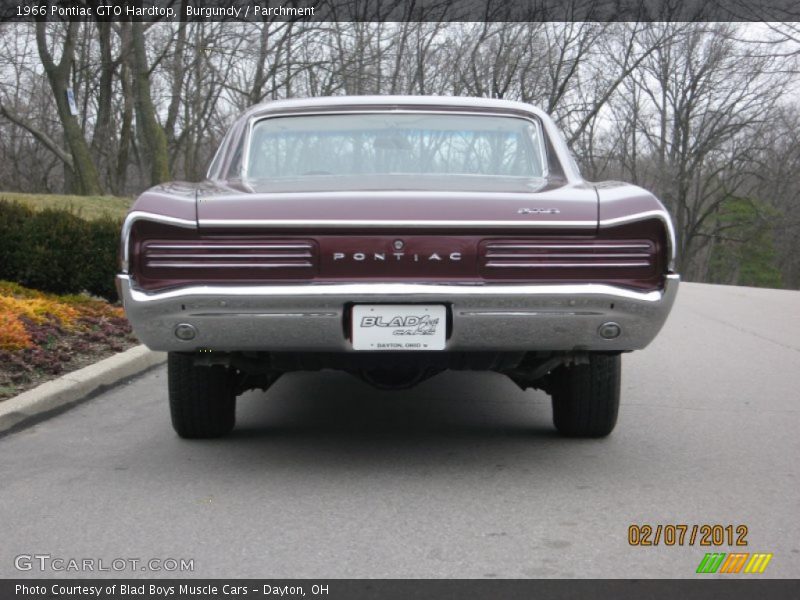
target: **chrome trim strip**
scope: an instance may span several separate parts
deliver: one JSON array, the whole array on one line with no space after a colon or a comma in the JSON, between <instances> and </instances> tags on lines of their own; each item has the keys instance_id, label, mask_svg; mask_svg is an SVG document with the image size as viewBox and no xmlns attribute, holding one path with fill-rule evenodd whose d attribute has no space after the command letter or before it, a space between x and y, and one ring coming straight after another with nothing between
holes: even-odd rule
<instances>
[{"instance_id":1,"label":"chrome trim strip","mask_svg":"<svg viewBox=\"0 0 800 600\"><path fill-rule=\"evenodd\" d=\"M202 253L190 254L192 253L151 253L147 252L144 259L194 259L204 258L213 259L243 259L247 258L258 259L295 259L312 258L312 254L308 252L289 254L238 254L234 253L230 254Z\"/></svg>"},{"instance_id":2,"label":"chrome trim strip","mask_svg":"<svg viewBox=\"0 0 800 600\"><path fill-rule=\"evenodd\" d=\"M193 220L189 220L142 211L132 211L126 217L123 223L121 235L122 244L121 253L121 270L124 274L129 272L130 249L130 236L133 225L140 220L146 220L158 223L193 229L197 229L197 222Z\"/></svg>"},{"instance_id":3,"label":"chrome trim strip","mask_svg":"<svg viewBox=\"0 0 800 600\"><path fill-rule=\"evenodd\" d=\"M614 218L601 220L599 224L600 229L635 222L652 218L658 218L664 223L667 230L667 238L670 254L670 258L668 266L670 270L674 269L675 262L677 254L676 237L675 229L670 216L666 210L658 209Z\"/></svg>"},{"instance_id":4,"label":"chrome trim strip","mask_svg":"<svg viewBox=\"0 0 800 600\"><path fill-rule=\"evenodd\" d=\"M597 225L596 221L543 221L529 222L524 221L448 220L376 220L341 219L317 220L299 219L250 220L237 219L199 219L199 227L235 227L239 228L268 227L282 228L287 227L348 227L379 228L386 227L409 228L470 227L496 227L528 229L533 228L575 228L596 229Z\"/></svg>"},{"instance_id":5,"label":"chrome trim strip","mask_svg":"<svg viewBox=\"0 0 800 600\"><path fill-rule=\"evenodd\" d=\"M641 249L650 249L652 245L646 244L592 244L590 241L585 244L549 244L545 243L529 244L505 244L502 242L491 242L486 244L486 249L490 251L495 249L502 250L509 250L548 249L565 250L574 249L583 250L600 249L604 250Z\"/></svg>"},{"instance_id":6,"label":"chrome trim strip","mask_svg":"<svg viewBox=\"0 0 800 600\"><path fill-rule=\"evenodd\" d=\"M600 220L599 223L600 227L611 227L623 224L645 220L651 218L662 218L667 214L662 210L652 210L639 213L632 214L614 218Z\"/></svg>"},{"instance_id":7,"label":"chrome trim strip","mask_svg":"<svg viewBox=\"0 0 800 600\"><path fill-rule=\"evenodd\" d=\"M293 245L283 244L272 244L268 243L260 244L215 244L201 241L195 244L146 244L146 250L154 249L161 250L193 250L197 249L202 250L212 249L231 250L309 250L313 248L313 244L297 244Z\"/></svg>"},{"instance_id":8,"label":"chrome trim strip","mask_svg":"<svg viewBox=\"0 0 800 600\"><path fill-rule=\"evenodd\" d=\"M355 283L333 284L308 283L302 284L233 286L211 285L191 286L159 292L146 293L131 286L131 296L134 301L144 303L190 296L230 297L245 296L282 297L368 296L377 297L399 295L431 296L436 295L455 296L483 296L566 295L582 295L617 297L645 302L659 302L664 291L641 292L605 284L572 284L556 285L460 284L389 283ZM131 284L130 276L121 273L118 278ZM679 281L678 274L670 274L665 277L671 281Z\"/></svg>"},{"instance_id":9,"label":"chrome trim strip","mask_svg":"<svg viewBox=\"0 0 800 600\"><path fill-rule=\"evenodd\" d=\"M587 259L611 259L615 258L642 259L649 259L653 255L644 253L610 253L606 252L594 254L590 253L504 253L488 252L482 257L486 259L551 259L555 258L560 259L580 258Z\"/></svg>"},{"instance_id":10,"label":"chrome trim strip","mask_svg":"<svg viewBox=\"0 0 800 600\"><path fill-rule=\"evenodd\" d=\"M471 310L467 311L457 311L457 315L468 316L499 316L503 317L508 316L517 317L515 316L523 317L548 315L569 316L595 316L605 314L598 311L575 311L553 310L532 310L528 311L516 310L505 311L499 310Z\"/></svg>"},{"instance_id":11,"label":"chrome trim strip","mask_svg":"<svg viewBox=\"0 0 800 600\"><path fill-rule=\"evenodd\" d=\"M340 316L335 312L274 312L270 313L260 312L239 312L235 313L229 312L200 312L198 313L189 313L189 317L213 317L217 318L264 317L272 317L283 318L287 317L316 318L334 318Z\"/></svg>"},{"instance_id":12,"label":"chrome trim strip","mask_svg":"<svg viewBox=\"0 0 800 600\"><path fill-rule=\"evenodd\" d=\"M539 263L497 263L487 262L484 266L487 268L587 268L638 268L651 266L649 262L633 262L623 263L619 262L613 263L549 263L545 262Z\"/></svg>"},{"instance_id":13,"label":"chrome trim strip","mask_svg":"<svg viewBox=\"0 0 800 600\"><path fill-rule=\"evenodd\" d=\"M152 268L210 268L214 269L239 268L310 268L314 265L310 262L300 263L206 263L174 262L148 261L146 266Z\"/></svg>"}]
</instances>

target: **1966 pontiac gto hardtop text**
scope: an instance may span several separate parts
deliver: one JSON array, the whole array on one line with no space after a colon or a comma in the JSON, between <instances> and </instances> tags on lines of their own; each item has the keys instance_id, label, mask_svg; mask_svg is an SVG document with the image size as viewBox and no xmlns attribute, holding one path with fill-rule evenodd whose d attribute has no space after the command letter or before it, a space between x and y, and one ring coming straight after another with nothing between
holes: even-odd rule
<instances>
[{"instance_id":1,"label":"1966 pontiac gto hardtop text","mask_svg":"<svg viewBox=\"0 0 800 600\"><path fill-rule=\"evenodd\" d=\"M232 125L201 184L171 183L148 190L138 198L123 225L119 290L136 335L150 348L168 352L169 396L173 425L181 437L212 437L226 434L234 427L236 396L251 388L267 389L283 372L339 368L382 388L407 388L445 369L491 370L507 375L521 387L541 388L551 395L556 429L569 436L604 436L614 429L620 401L620 353L644 348L661 329L673 303L680 278L673 271L675 242L670 217L656 197L639 187L617 182L584 182L554 122L544 112L523 103L478 98L365 96L278 101L251 108Z\"/></svg>"}]
</instances>

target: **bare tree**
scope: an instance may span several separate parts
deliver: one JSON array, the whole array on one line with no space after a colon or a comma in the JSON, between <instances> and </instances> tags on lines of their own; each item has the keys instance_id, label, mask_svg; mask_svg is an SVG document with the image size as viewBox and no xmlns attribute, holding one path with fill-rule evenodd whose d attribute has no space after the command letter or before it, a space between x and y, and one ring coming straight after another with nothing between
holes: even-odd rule
<instances>
[{"instance_id":1,"label":"bare tree","mask_svg":"<svg viewBox=\"0 0 800 600\"><path fill-rule=\"evenodd\" d=\"M726 201L749 193L750 169L754 149L749 140L768 125L787 83L772 76L779 66L776 57L759 55L749 47L732 40L730 24L661 24L646 36L670 33L668 41L658 45L626 81L616 105L617 135L626 139L617 145L624 174L657 191L674 215L679 236L679 254L682 268L691 276L702 275L702 265L697 256L726 226L716 218Z\"/></svg>"}]
</instances>

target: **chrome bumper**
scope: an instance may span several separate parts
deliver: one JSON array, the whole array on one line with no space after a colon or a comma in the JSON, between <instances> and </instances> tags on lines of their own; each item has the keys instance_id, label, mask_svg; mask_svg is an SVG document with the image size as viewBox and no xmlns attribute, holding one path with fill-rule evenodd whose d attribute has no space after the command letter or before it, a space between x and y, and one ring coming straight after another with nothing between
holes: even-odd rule
<instances>
[{"instance_id":1,"label":"chrome bumper","mask_svg":"<svg viewBox=\"0 0 800 600\"><path fill-rule=\"evenodd\" d=\"M622 351L641 349L648 345L663 326L677 294L679 275L670 274L663 290L644 293L602 284L558 285L486 285L378 283L274 285L268 286L193 286L156 293L148 293L135 289L128 275L118 275L118 286L128 318L140 340L151 349L162 351L190 351L201 348L222 351L304 351L354 352L345 332L345 314L352 303L424 303L449 305L453 322L447 342L447 351L567 351L571 350ZM183 322L195 326L197 333L194 339L184 342L175 336L175 327ZM616 339L603 339L597 330L606 322L618 323L622 332Z\"/></svg>"}]
</instances>

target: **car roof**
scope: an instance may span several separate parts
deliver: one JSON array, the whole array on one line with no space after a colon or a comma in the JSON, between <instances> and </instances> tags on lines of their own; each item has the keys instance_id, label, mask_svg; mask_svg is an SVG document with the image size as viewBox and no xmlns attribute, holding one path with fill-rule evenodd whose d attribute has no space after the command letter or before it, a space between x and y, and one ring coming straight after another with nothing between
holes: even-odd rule
<instances>
[{"instance_id":1,"label":"car roof","mask_svg":"<svg viewBox=\"0 0 800 600\"><path fill-rule=\"evenodd\" d=\"M546 114L535 106L521 102L491 98L452 96L377 95L344 96L331 96L277 100L256 105L247 110L244 116L247 118L258 115L282 111L291 111L310 109L328 109L340 107L377 107L394 108L399 107L432 108L440 107L489 110L518 113L522 112L546 118Z\"/></svg>"}]
</instances>

